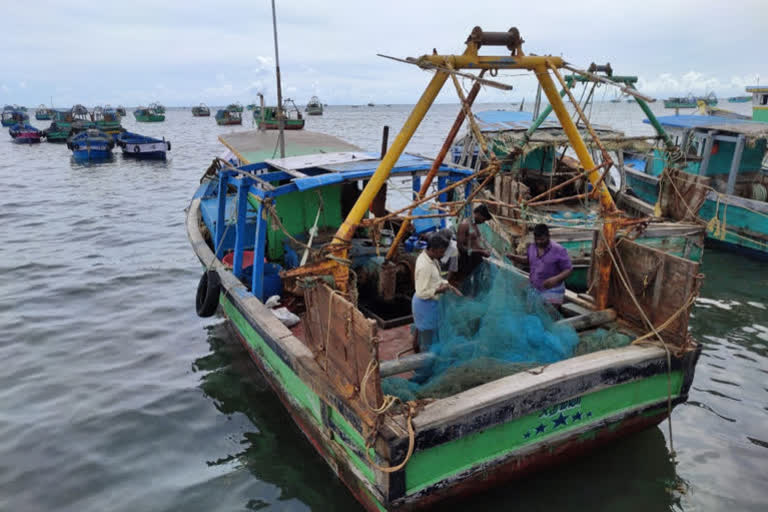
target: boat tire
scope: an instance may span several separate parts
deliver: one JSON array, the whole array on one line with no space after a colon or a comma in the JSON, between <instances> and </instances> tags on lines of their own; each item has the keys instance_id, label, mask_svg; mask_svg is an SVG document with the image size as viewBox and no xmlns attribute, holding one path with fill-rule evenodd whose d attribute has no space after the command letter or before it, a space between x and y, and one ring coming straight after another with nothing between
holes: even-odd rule
<instances>
[{"instance_id":1,"label":"boat tire","mask_svg":"<svg viewBox=\"0 0 768 512\"><path fill-rule=\"evenodd\" d=\"M139 153L140 152L140 148L139 145L135 145L133 149L134 154L135 153Z\"/></svg>"},{"instance_id":2,"label":"boat tire","mask_svg":"<svg viewBox=\"0 0 768 512\"><path fill-rule=\"evenodd\" d=\"M202 274L197 290L196 299L196 309L198 316L205 318L213 316L217 309L219 300L220 288L220 279L216 270L208 270Z\"/></svg>"},{"instance_id":3,"label":"boat tire","mask_svg":"<svg viewBox=\"0 0 768 512\"><path fill-rule=\"evenodd\" d=\"M71 149L75 151L79 150L79 145L76 143L72 143L71 145Z\"/></svg>"},{"instance_id":4,"label":"boat tire","mask_svg":"<svg viewBox=\"0 0 768 512\"><path fill-rule=\"evenodd\" d=\"M167 148L167 150L170 151L171 149L171 145L170 141L168 141L166 142Z\"/></svg>"}]
</instances>

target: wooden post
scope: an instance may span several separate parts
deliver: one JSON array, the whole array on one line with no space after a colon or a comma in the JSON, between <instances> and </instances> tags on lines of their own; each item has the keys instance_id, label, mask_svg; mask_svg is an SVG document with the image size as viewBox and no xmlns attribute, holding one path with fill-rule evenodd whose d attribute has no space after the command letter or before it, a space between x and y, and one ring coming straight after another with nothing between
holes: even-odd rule
<instances>
[{"instance_id":1,"label":"wooden post","mask_svg":"<svg viewBox=\"0 0 768 512\"><path fill-rule=\"evenodd\" d=\"M225 226L226 202L228 183L228 177L229 173L226 171L221 171L219 174L217 220L216 225L214 247L215 257L220 258L222 254L222 242L226 228Z\"/></svg>"},{"instance_id":2,"label":"wooden post","mask_svg":"<svg viewBox=\"0 0 768 512\"><path fill-rule=\"evenodd\" d=\"M267 224L266 219L266 212L264 208L263 202L259 202L257 213L257 217L255 234L252 282L251 290L253 295L263 302L267 299L264 296L264 262L266 239Z\"/></svg>"},{"instance_id":3,"label":"wooden post","mask_svg":"<svg viewBox=\"0 0 768 512\"><path fill-rule=\"evenodd\" d=\"M729 195L733 195L737 176L741 162L741 160L745 143L745 137L743 134L738 136L729 174L728 179L726 193Z\"/></svg>"},{"instance_id":4,"label":"wooden post","mask_svg":"<svg viewBox=\"0 0 768 512\"><path fill-rule=\"evenodd\" d=\"M245 244L246 218L247 208L248 203L247 199L250 182L247 178L243 177L237 181L238 186L237 191L237 201L236 224L234 253L233 264L233 274L238 278L242 276L243 260L243 255Z\"/></svg>"}]
</instances>

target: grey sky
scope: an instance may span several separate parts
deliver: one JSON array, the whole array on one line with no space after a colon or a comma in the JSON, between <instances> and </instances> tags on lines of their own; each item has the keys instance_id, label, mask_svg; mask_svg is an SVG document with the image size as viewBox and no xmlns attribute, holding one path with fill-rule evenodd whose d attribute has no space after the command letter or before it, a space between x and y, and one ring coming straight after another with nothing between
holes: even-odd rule
<instances>
[{"instance_id":1,"label":"grey sky","mask_svg":"<svg viewBox=\"0 0 768 512\"><path fill-rule=\"evenodd\" d=\"M465 39L475 24L494 32L519 27L528 53L561 55L577 66L610 61L617 73L639 75L641 91L660 97L713 90L720 96L743 94L745 85L755 83L758 74L768 81L768 63L765 59L768 0L645 0L638 2L584 0L578 1L441 1L427 0L353 1L277 0L280 55L284 94L303 104L314 93L327 103L415 103L428 80L428 72L374 56L377 52L401 57L427 54L435 47L442 53L461 53ZM74 103L138 105L158 101L170 106L254 101L258 90L275 102L274 57L269 0L221 0L194 5L188 0L97 2L82 0L21 2L1 0L4 26L0 43L0 103L18 103L32 106L52 100L59 107ZM531 98L536 88L532 78L509 76L501 78L516 87L510 94L486 89L478 101L518 101L522 95ZM455 93L446 88L438 101L455 102Z\"/></svg>"}]
</instances>

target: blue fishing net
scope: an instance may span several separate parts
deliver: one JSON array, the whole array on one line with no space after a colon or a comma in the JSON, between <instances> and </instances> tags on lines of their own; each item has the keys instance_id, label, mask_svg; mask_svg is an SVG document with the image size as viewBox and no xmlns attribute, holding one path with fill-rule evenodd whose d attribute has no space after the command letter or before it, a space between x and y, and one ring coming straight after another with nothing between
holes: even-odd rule
<instances>
[{"instance_id":1,"label":"blue fishing net","mask_svg":"<svg viewBox=\"0 0 768 512\"><path fill-rule=\"evenodd\" d=\"M539 365L556 362L573 356L575 347L579 344L579 336L571 326L556 323L560 316L530 288L527 278L513 270L483 262L463 284L462 290L465 294L462 298L450 292L442 294L439 301L440 315L438 332L427 350L435 356L431 366L418 370L410 379L392 377L382 380L383 391L406 400L422 398L438 398L451 395L477 385Z\"/></svg>"}]
</instances>

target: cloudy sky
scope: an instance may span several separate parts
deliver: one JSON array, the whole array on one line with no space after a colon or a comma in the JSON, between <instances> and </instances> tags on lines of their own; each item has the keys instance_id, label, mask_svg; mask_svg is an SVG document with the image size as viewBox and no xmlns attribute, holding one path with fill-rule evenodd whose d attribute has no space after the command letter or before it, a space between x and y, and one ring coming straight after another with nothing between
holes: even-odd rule
<instances>
[{"instance_id":1,"label":"cloudy sky","mask_svg":"<svg viewBox=\"0 0 768 512\"><path fill-rule=\"evenodd\" d=\"M579 67L609 61L617 73L639 75L639 89L656 97L714 90L720 97L744 93L744 85L768 81L768 30L768 0L644 0L636 2L586 0L552 1L476 0L459 2L450 0L276 0L283 93L303 104L313 94L330 104L415 103L430 76L415 67L376 57L376 52L405 58L431 52L433 47L442 53L462 53L464 40L475 24L493 32L519 27L528 53L560 55ZM221 0L199 3L183 0L113 2L36 0L32 2L0 0L3 26L0 42L0 102L34 106L52 101L57 107L77 103L133 106L158 101L170 106L254 101L259 90L275 102L274 55L270 0ZM479 101L519 101L520 97L533 98L534 80L517 72L501 72L499 78L516 87L512 93L486 89ZM446 88L438 102L455 102L455 92Z\"/></svg>"}]
</instances>

